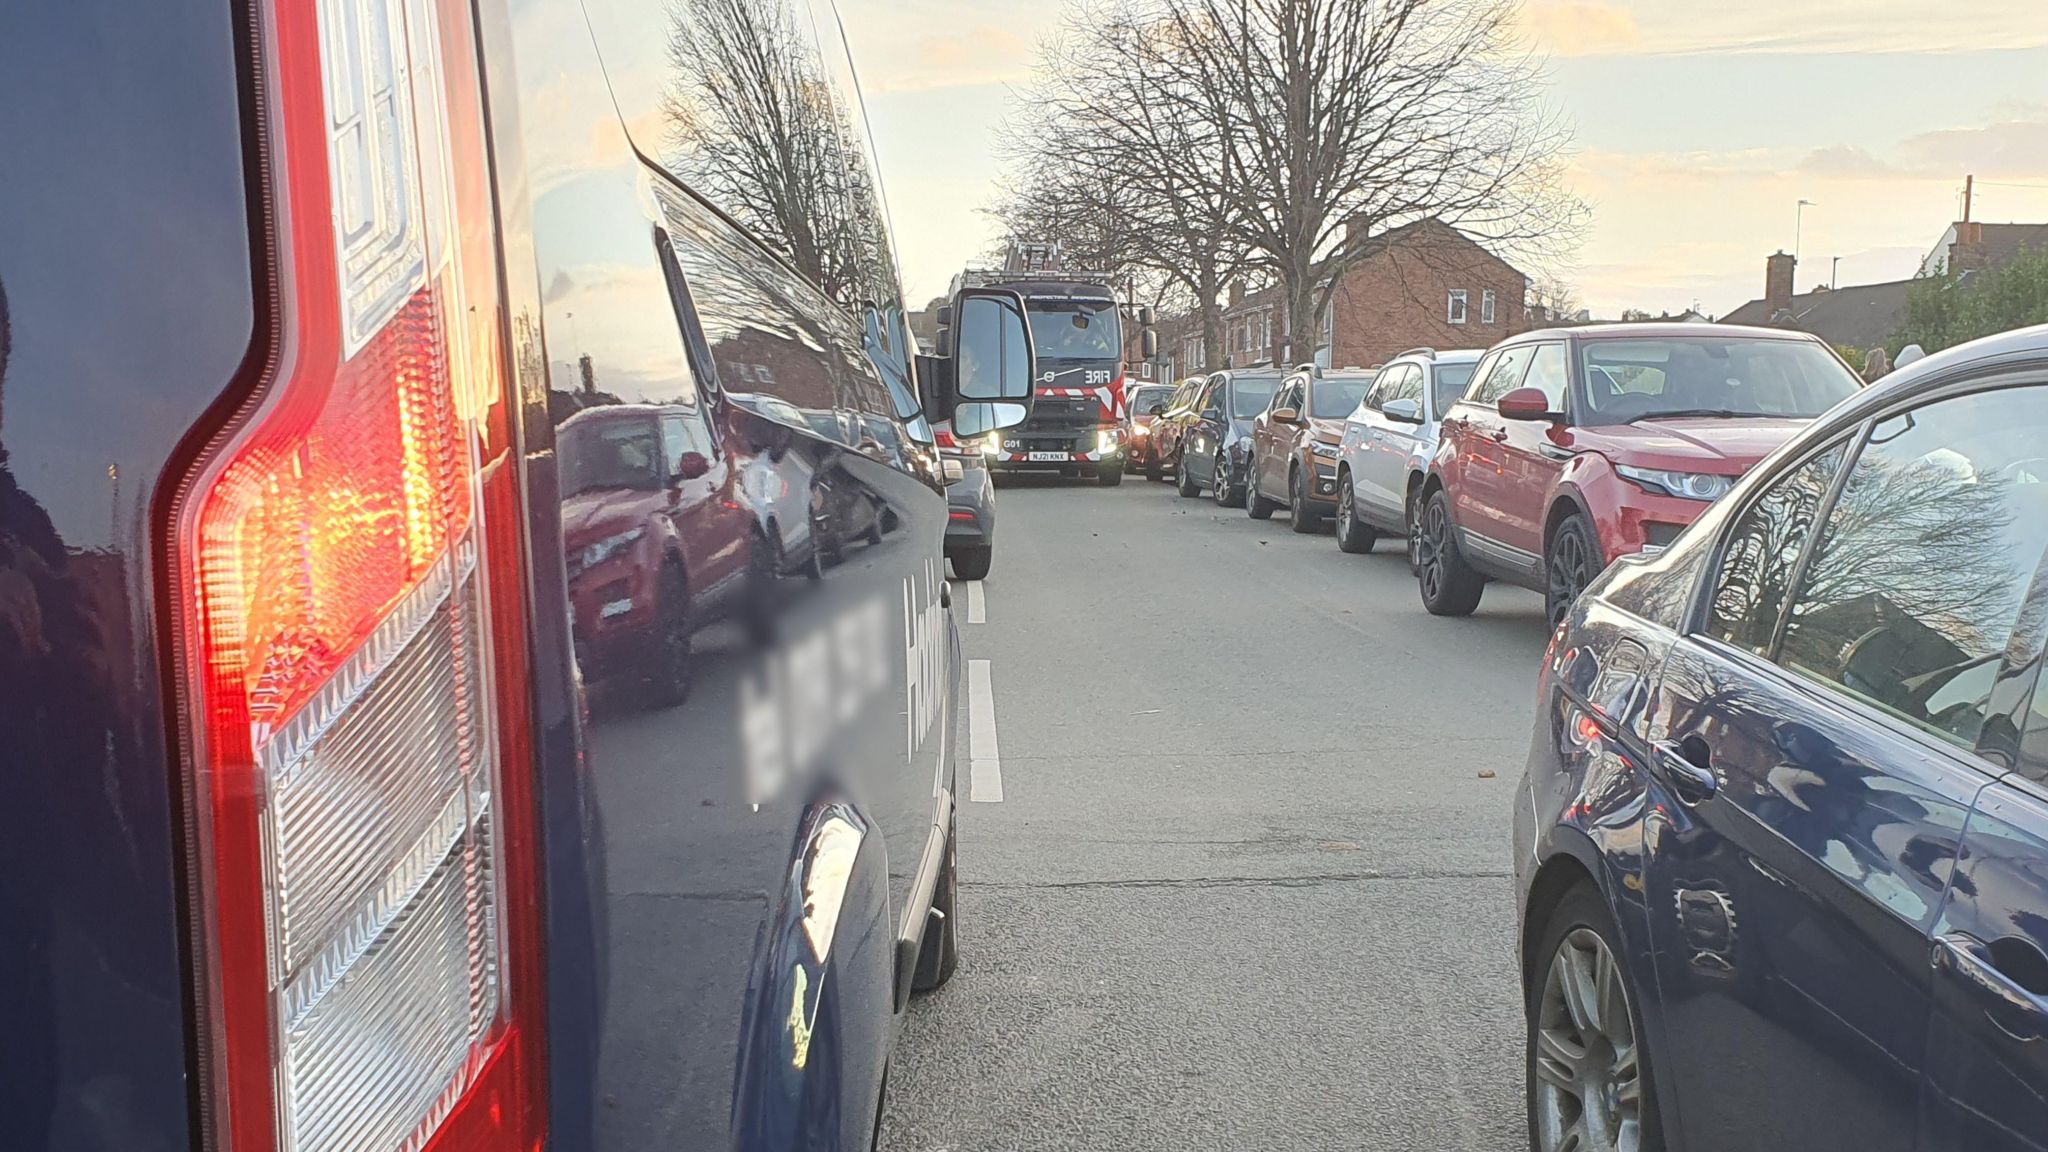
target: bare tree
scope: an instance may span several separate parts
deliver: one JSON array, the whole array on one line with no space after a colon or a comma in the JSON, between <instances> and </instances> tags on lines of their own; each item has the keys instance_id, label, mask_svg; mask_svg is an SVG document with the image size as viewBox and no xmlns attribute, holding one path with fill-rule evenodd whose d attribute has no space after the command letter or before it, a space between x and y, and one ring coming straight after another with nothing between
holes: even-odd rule
<instances>
[{"instance_id":1,"label":"bare tree","mask_svg":"<svg viewBox=\"0 0 2048 1152\"><path fill-rule=\"evenodd\" d=\"M1586 209L1559 187L1559 161L1569 134L1539 106L1540 65L1520 48L1513 31L1514 0L1080 0L1065 38L1047 46L1041 80L1026 93L1031 161L1122 163L1134 178L1162 191L1146 221L1186 241L1185 251L1209 251L1204 231L1263 269L1284 289L1287 359L1304 359L1313 352L1316 324L1344 271L1371 251L1379 231L1432 216L1506 253L1545 259L1576 243ZM1175 219L1175 205L1193 205L1194 220Z\"/></svg>"},{"instance_id":2,"label":"bare tree","mask_svg":"<svg viewBox=\"0 0 2048 1152\"><path fill-rule=\"evenodd\" d=\"M1580 311L1582 306L1575 286L1554 273L1547 273L1532 279L1528 295L1527 309L1533 320L1551 320L1568 319Z\"/></svg>"}]
</instances>

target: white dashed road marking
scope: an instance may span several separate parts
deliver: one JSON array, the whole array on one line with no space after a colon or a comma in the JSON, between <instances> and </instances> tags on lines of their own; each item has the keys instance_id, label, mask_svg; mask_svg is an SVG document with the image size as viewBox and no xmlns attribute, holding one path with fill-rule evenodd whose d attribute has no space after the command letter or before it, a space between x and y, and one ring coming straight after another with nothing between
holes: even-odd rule
<instances>
[{"instance_id":1,"label":"white dashed road marking","mask_svg":"<svg viewBox=\"0 0 2048 1152\"><path fill-rule=\"evenodd\" d=\"M971 580L966 582L967 598L967 622L971 624L982 624L986 622L985 600L982 580Z\"/></svg>"},{"instance_id":2,"label":"white dashed road marking","mask_svg":"<svg viewBox=\"0 0 2048 1152\"><path fill-rule=\"evenodd\" d=\"M1004 799L989 660L969 660L970 787L969 799L974 802L1000 802Z\"/></svg>"}]
</instances>

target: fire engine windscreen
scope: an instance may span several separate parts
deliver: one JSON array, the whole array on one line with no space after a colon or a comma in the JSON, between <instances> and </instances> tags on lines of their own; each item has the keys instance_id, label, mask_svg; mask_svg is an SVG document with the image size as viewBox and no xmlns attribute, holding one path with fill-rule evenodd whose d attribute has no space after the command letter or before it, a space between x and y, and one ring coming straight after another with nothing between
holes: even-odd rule
<instances>
[{"instance_id":1,"label":"fire engine windscreen","mask_svg":"<svg viewBox=\"0 0 2048 1152\"><path fill-rule=\"evenodd\" d=\"M1035 354L1041 360L1115 360L1121 357L1121 339L1118 312L1111 302L1045 302L1034 298L1027 304Z\"/></svg>"}]
</instances>

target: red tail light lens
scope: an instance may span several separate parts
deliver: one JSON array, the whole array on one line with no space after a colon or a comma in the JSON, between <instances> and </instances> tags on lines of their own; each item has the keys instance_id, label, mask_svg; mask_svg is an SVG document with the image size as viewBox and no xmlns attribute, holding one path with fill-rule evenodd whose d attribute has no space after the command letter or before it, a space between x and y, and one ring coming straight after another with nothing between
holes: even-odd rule
<instances>
[{"instance_id":1,"label":"red tail light lens","mask_svg":"<svg viewBox=\"0 0 2048 1152\"><path fill-rule=\"evenodd\" d=\"M252 409L202 456L173 525L174 576L181 594L196 843L201 1024L213 1143L240 1152L399 1152L438 1147L527 1149L539 1143L536 887L527 792L502 767L526 743L518 689L494 678L524 671L517 602L516 558L504 439L496 264L470 9L458 0L278 0L262 15L272 202L280 228L281 352Z\"/></svg>"}]
</instances>

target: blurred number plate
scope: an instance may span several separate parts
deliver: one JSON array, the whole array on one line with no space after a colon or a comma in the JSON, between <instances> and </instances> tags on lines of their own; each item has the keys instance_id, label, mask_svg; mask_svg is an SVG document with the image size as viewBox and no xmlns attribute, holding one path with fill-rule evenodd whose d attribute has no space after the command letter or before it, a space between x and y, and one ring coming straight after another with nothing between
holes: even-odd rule
<instances>
[{"instance_id":1,"label":"blurred number plate","mask_svg":"<svg viewBox=\"0 0 2048 1152\"><path fill-rule=\"evenodd\" d=\"M1035 462L1039 461L1062 462L1069 460L1070 454L1066 452L1044 451L1033 451L1028 453L1027 460Z\"/></svg>"}]
</instances>

